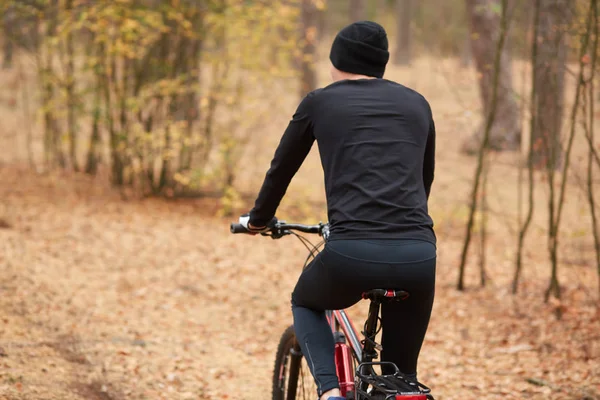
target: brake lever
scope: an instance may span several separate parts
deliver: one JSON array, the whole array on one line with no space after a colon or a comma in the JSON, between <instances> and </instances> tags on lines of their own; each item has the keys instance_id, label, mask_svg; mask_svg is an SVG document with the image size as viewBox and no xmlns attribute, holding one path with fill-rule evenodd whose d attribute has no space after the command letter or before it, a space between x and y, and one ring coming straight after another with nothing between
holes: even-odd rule
<instances>
[{"instance_id":1,"label":"brake lever","mask_svg":"<svg viewBox=\"0 0 600 400\"><path fill-rule=\"evenodd\" d=\"M278 227L276 233L274 230L269 236L273 239L279 239L291 233L290 231L286 230L282 230L279 228Z\"/></svg>"},{"instance_id":2,"label":"brake lever","mask_svg":"<svg viewBox=\"0 0 600 400\"><path fill-rule=\"evenodd\" d=\"M282 238L286 233L280 229L280 224L285 224L285 221L280 220L279 219L267 234L266 232L261 235L266 236L270 236L273 240Z\"/></svg>"}]
</instances>

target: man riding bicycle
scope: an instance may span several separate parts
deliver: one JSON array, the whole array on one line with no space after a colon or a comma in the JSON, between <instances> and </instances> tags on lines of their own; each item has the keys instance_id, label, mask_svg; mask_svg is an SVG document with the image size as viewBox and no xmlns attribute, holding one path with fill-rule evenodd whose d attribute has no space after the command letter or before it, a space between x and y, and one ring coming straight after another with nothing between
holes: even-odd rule
<instances>
[{"instance_id":1,"label":"man riding bicycle","mask_svg":"<svg viewBox=\"0 0 600 400\"><path fill-rule=\"evenodd\" d=\"M296 336L316 383L320 400L341 400L334 362L334 338L323 311L347 308L359 301L363 292L380 287L404 289L411 294L405 301L382 304L382 360L395 363L401 372L416 380L418 357L428 325L434 298L436 259L436 238L427 203L434 175L435 131L431 108L422 95L402 85L383 78L389 57L387 36L383 27L371 21L360 21L343 28L334 39L330 52L332 84L310 93L302 100L283 135L252 210L240 218L240 223L254 233L263 232L276 221L275 212L291 181L316 140L324 172L330 234L324 249L302 273L292 294L292 311Z\"/></svg>"}]
</instances>

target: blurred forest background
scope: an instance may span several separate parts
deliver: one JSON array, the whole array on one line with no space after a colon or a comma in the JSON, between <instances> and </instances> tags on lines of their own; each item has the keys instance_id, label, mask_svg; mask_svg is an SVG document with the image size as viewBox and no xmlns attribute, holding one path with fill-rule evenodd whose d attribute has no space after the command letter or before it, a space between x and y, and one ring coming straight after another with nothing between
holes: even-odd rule
<instances>
[{"instance_id":1,"label":"blurred forest background","mask_svg":"<svg viewBox=\"0 0 600 400\"><path fill-rule=\"evenodd\" d=\"M432 370L424 383L442 390L442 399L496 398L500 395L516 398L598 399L600 395L600 231L596 202L600 196L600 138L595 134L600 98L598 46L600 24L597 0L206 0L0 0L2 54L0 77L0 238L5 246L0 255L5 326L0 333L0 355L10 371L0 377L0 397L34 399L48 385L29 369L28 357L45 357L77 377L54 383L58 398L214 398L218 387L204 377L185 381L183 372L139 371L140 361L154 356L120 348L106 337L143 337L166 317L154 309L146 289L160 302L178 292L199 320L177 332L172 326L154 334L194 336L199 326L225 346L228 341L211 331L203 302L226 302L220 313L224 325L256 331L256 325L226 318L227 313L258 313L255 322L280 327L289 315L286 299L300 266L277 267L302 251L293 244L272 254L273 243L227 235L228 222L250 208L283 130L303 95L329 83L329 46L338 30L352 21L368 19L381 23L389 33L391 58L385 77L420 91L432 105L437 131L437 166L430 207L439 241L439 295L422 361ZM315 145L283 200L278 217L299 222L326 221L321 167ZM251 312L244 301L213 298L210 287L233 285L223 265L236 269L236 256L244 257L247 276L257 290L278 277L278 292L260 294ZM242 345L247 369L259 369L267 385L276 332L262 332L257 349ZM130 328L118 335L97 333L121 322L108 318L92 329L90 309L108 314L113 294ZM235 382L228 373L238 355L233 344L231 358L210 374L216 382ZM198 352L187 368L201 368L219 352ZM451 377L472 372L485 382L457 382ZM110 353L139 360L123 362L123 371ZM168 352L187 346L175 339ZM189 285L201 278L208 282L204 288ZM69 309L52 308L62 298ZM145 257L148 247L164 253ZM69 363L89 365L78 372ZM491 356L486 351L499 346L503 349ZM51 351L31 350L34 343ZM205 272L190 271L191 264ZM52 336L40 345L41 336Z\"/></svg>"}]
</instances>

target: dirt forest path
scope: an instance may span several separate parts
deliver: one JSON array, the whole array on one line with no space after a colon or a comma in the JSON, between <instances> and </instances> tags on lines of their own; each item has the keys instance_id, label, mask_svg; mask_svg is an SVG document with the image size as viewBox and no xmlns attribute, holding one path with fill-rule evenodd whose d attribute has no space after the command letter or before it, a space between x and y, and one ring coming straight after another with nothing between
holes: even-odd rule
<instances>
[{"instance_id":1,"label":"dirt forest path","mask_svg":"<svg viewBox=\"0 0 600 400\"><path fill-rule=\"evenodd\" d=\"M125 201L86 182L67 185L66 180L0 167L1 218L0 225L0 399L20 400L222 399L269 399L272 361L279 334L291 323L289 297L306 253L293 237L277 242L256 238L229 235L227 220L211 217L211 206L201 202ZM484 289L458 293L453 289L459 242L447 237L440 244L436 304L420 363L420 379L434 388L438 399L600 399L600 323L594 296L574 280L566 289L563 320L558 321L552 316L559 305L541 302L542 283L525 282L523 294L514 300L501 279ZM360 304L349 311L359 326L365 306ZM509 263L496 263L497 270L508 269Z\"/></svg>"}]
</instances>

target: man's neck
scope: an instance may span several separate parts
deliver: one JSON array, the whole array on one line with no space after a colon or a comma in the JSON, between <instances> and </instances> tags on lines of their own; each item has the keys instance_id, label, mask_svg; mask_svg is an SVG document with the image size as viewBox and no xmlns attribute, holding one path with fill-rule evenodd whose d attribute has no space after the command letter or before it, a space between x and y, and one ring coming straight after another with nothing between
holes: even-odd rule
<instances>
[{"instance_id":1,"label":"man's neck","mask_svg":"<svg viewBox=\"0 0 600 400\"><path fill-rule=\"evenodd\" d=\"M347 73L343 73L340 77L341 79L339 80L349 80L368 79L377 79L376 77L364 75Z\"/></svg>"}]
</instances>

